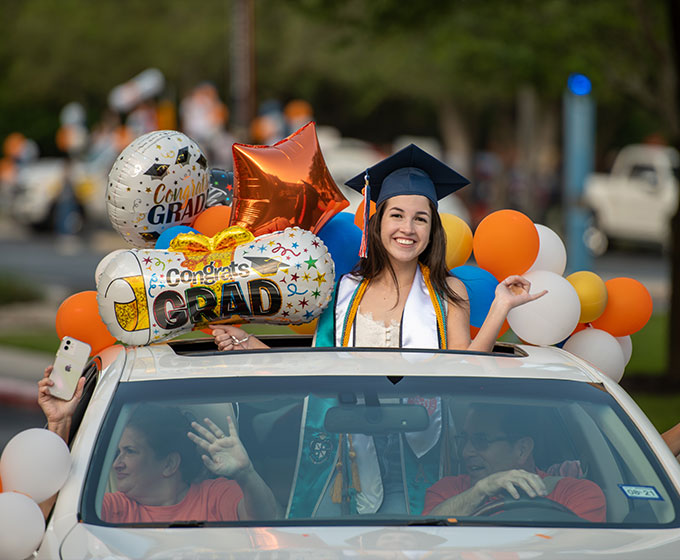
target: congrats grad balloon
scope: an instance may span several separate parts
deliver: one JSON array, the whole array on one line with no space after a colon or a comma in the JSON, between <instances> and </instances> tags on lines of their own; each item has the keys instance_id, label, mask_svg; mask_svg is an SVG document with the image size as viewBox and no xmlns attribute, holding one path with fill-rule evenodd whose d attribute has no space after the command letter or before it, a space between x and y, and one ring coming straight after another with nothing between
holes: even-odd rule
<instances>
[{"instance_id":1,"label":"congrats grad balloon","mask_svg":"<svg viewBox=\"0 0 680 560\"><path fill-rule=\"evenodd\" d=\"M152 248L162 232L170 227L180 225L190 225L196 216L205 208L209 179L206 158L196 142L180 132L167 130L150 132L136 139L123 150L110 171L107 189L107 212L112 225L132 247Z\"/></svg>"},{"instance_id":2,"label":"congrats grad balloon","mask_svg":"<svg viewBox=\"0 0 680 560\"><path fill-rule=\"evenodd\" d=\"M255 238L249 231L235 225L210 238L197 233L181 234L171 242L169 250L129 250L115 256L103 271L98 284L98 310L110 333L125 344L143 345L175 337L186 332L213 324L253 322L281 324L299 324L309 322L319 316L330 300L334 284L334 264L329 252L321 240L309 231L297 227Z\"/></svg>"}]
</instances>

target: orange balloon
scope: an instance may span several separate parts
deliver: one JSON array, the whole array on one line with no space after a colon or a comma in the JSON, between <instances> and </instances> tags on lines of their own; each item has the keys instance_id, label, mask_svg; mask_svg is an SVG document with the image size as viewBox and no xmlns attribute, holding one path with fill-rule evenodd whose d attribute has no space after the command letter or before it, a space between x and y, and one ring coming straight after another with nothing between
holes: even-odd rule
<instances>
[{"instance_id":1,"label":"orange balloon","mask_svg":"<svg viewBox=\"0 0 680 560\"><path fill-rule=\"evenodd\" d=\"M207 208L197 215L191 226L205 236L211 237L229 227L229 222L231 215L231 207L221 205Z\"/></svg>"},{"instance_id":2,"label":"orange balloon","mask_svg":"<svg viewBox=\"0 0 680 560\"><path fill-rule=\"evenodd\" d=\"M296 226L316 233L336 214L350 204L338 188L327 167L319 146L314 122L310 122L288 137L271 146L257 146L235 143L232 148L234 160L234 199L231 226L240 226L250 231L256 236L274 232L289 226Z\"/></svg>"},{"instance_id":3,"label":"orange balloon","mask_svg":"<svg viewBox=\"0 0 680 560\"><path fill-rule=\"evenodd\" d=\"M506 319L502 325L498 335L498 339L499 338L505 334L509 329L509 324ZM480 330L480 328L472 325L470 325L470 331L471 339L474 339L476 337Z\"/></svg>"},{"instance_id":4,"label":"orange balloon","mask_svg":"<svg viewBox=\"0 0 680 560\"><path fill-rule=\"evenodd\" d=\"M363 232L364 226L364 209L365 205L363 199L357 208L355 215L354 222ZM369 210L369 219L376 211L376 205L374 201L370 199Z\"/></svg>"},{"instance_id":5,"label":"orange balloon","mask_svg":"<svg viewBox=\"0 0 680 560\"><path fill-rule=\"evenodd\" d=\"M587 328L591 324L589 323L578 323L570 335L571 336Z\"/></svg>"},{"instance_id":6,"label":"orange balloon","mask_svg":"<svg viewBox=\"0 0 680 560\"><path fill-rule=\"evenodd\" d=\"M492 273L500 282L509 276L515 274L523 274L530 268L536 259L539 249L539 235L534 223L527 216L520 212L512 210L500 210L487 215L478 225L473 237L473 250L476 262L479 267Z\"/></svg>"},{"instance_id":7,"label":"orange balloon","mask_svg":"<svg viewBox=\"0 0 680 560\"><path fill-rule=\"evenodd\" d=\"M57 335L60 339L65 336L69 336L91 345L91 355L97 354L102 350L114 344L116 340L109 332L99 313L96 291L83 291L70 296L63 301L57 311L55 323Z\"/></svg>"},{"instance_id":8,"label":"orange balloon","mask_svg":"<svg viewBox=\"0 0 680 560\"><path fill-rule=\"evenodd\" d=\"M618 277L605 282L608 296L607 304L601 316L591 323L593 327L607 332L615 337L621 337L633 334L641 329L651 317L653 309L653 302L651 296L645 286L634 278Z\"/></svg>"}]
</instances>

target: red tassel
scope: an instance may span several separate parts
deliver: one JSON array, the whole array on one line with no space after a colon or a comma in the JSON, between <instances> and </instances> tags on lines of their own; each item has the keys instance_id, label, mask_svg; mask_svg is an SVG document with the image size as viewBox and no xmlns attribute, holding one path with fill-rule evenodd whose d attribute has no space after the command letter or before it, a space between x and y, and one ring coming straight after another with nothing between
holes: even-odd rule
<instances>
[{"instance_id":1,"label":"red tassel","mask_svg":"<svg viewBox=\"0 0 680 560\"><path fill-rule=\"evenodd\" d=\"M359 254L359 258L367 258L368 246L368 225L370 214L370 194L369 175L367 170L365 176L365 186L363 191L364 197L364 206L363 229Z\"/></svg>"}]
</instances>

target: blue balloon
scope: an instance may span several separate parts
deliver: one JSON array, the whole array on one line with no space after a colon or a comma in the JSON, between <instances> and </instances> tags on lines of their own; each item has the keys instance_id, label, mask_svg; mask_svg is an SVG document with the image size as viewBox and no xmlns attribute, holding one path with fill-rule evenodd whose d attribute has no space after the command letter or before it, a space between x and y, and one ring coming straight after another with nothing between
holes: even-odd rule
<instances>
[{"instance_id":1,"label":"blue balloon","mask_svg":"<svg viewBox=\"0 0 680 560\"><path fill-rule=\"evenodd\" d=\"M361 244L362 231L354 222L354 215L347 212L340 212L330 219L316 235L324 242L334 260L336 277L337 279L343 274L350 272L359 260L359 251Z\"/></svg>"},{"instance_id":2,"label":"blue balloon","mask_svg":"<svg viewBox=\"0 0 680 560\"><path fill-rule=\"evenodd\" d=\"M163 231L158 238L155 245L155 249L168 249L171 241L178 235L181 233L188 233L190 232L199 233L197 230L188 226L179 225L177 226L173 226Z\"/></svg>"},{"instance_id":3,"label":"blue balloon","mask_svg":"<svg viewBox=\"0 0 680 560\"><path fill-rule=\"evenodd\" d=\"M471 265L463 265L452 269L451 273L456 277L462 281L466 288L470 302L470 324L475 327L481 327L490 309L492 303L495 297L495 291L499 282L491 273L484 269Z\"/></svg>"}]
</instances>

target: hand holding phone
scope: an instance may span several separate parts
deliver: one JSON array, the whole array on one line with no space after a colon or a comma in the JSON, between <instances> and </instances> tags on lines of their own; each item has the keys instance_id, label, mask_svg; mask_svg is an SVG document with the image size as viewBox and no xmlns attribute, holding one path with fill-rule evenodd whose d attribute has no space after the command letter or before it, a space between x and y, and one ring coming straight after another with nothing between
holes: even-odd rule
<instances>
[{"instance_id":1,"label":"hand holding phone","mask_svg":"<svg viewBox=\"0 0 680 560\"><path fill-rule=\"evenodd\" d=\"M52 371L49 377L55 384L48 388L50 392L54 397L69 401L73 396L77 387L78 381L82 374L84 369L88 362L91 350L90 345L76 339L66 336L61 340L59 348L56 355Z\"/></svg>"}]
</instances>

